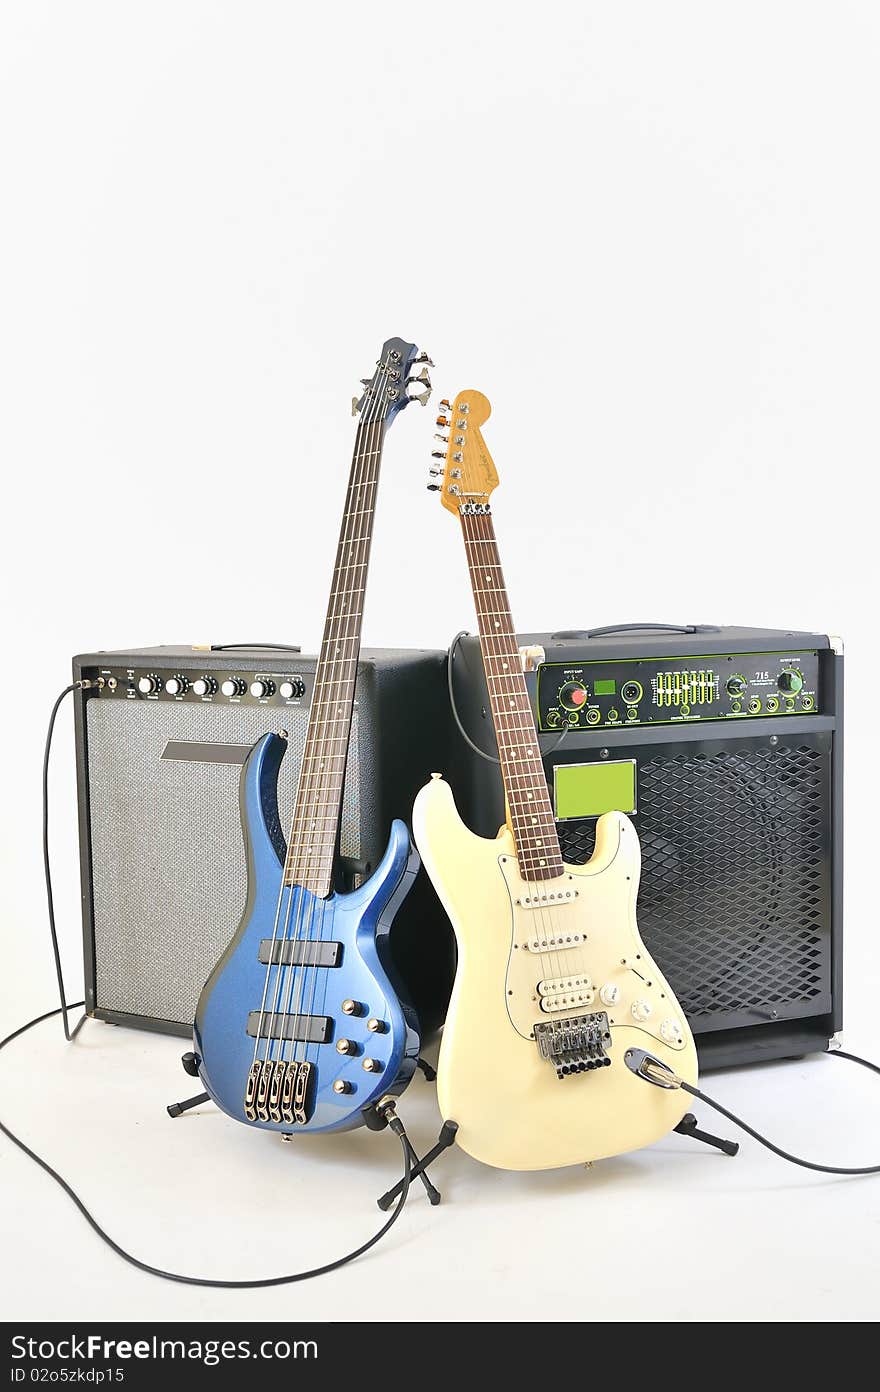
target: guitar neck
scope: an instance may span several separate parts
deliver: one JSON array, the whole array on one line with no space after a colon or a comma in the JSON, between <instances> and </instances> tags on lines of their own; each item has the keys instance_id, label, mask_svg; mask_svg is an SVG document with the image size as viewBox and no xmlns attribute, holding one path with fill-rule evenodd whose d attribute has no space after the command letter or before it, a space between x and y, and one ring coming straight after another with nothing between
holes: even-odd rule
<instances>
[{"instance_id":1,"label":"guitar neck","mask_svg":"<svg viewBox=\"0 0 880 1392\"><path fill-rule=\"evenodd\" d=\"M317 666L309 722L284 873L284 883L299 885L324 898L331 892L361 638L363 607L373 529L373 521L386 422L379 418L358 427L323 637Z\"/></svg>"},{"instance_id":2,"label":"guitar neck","mask_svg":"<svg viewBox=\"0 0 880 1392\"><path fill-rule=\"evenodd\" d=\"M556 878L564 871L531 704L525 682L490 511L489 504L464 504L459 511L477 613L482 653L511 826L515 838L520 869L525 878L536 881Z\"/></svg>"}]
</instances>

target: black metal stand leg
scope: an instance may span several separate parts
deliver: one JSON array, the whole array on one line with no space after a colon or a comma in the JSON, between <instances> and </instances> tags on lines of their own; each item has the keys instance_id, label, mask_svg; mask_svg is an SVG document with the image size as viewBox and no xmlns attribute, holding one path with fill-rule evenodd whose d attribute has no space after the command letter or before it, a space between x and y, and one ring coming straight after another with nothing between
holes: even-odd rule
<instances>
[{"instance_id":1,"label":"black metal stand leg","mask_svg":"<svg viewBox=\"0 0 880 1392\"><path fill-rule=\"evenodd\" d=\"M191 1109L205 1102L210 1101L209 1093L203 1092L184 1101L169 1105L167 1108L168 1115L174 1118Z\"/></svg>"},{"instance_id":2,"label":"black metal stand leg","mask_svg":"<svg viewBox=\"0 0 880 1392\"><path fill-rule=\"evenodd\" d=\"M735 1156L740 1148L738 1143L720 1138L698 1128L696 1118L692 1113L687 1113L674 1129L676 1133L693 1138L717 1149L730 1156Z\"/></svg>"},{"instance_id":3,"label":"black metal stand leg","mask_svg":"<svg viewBox=\"0 0 880 1392\"><path fill-rule=\"evenodd\" d=\"M422 1072L427 1082L431 1082L435 1081L437 1076L436 1070L424 1059L420 1057L417 1060L417 1066Z\"/></svg>"},{"instance_id":4,"label":"black metal stand leg","mask_svg":"<svg viewBox=\"0 0 880 1392\"><path fill-rule=\"evenodd\" d=\"M442 1152L453 1144L459 1125L452 1120L443 1123L437 1143L420 1161L411 1145L409 1148L411 1157L415 1157L416 1163L411 1170L411 1180L417 1176L425 1179L424 1173ZM403 1187L402 1179L378 1199L377 1203L381 1210L386 1211L399 1195ZM441 1196L432 1184L429 1190L426 1182L430 1202L435 1205L441 1201Z\"/></svg>"}]
</instances>

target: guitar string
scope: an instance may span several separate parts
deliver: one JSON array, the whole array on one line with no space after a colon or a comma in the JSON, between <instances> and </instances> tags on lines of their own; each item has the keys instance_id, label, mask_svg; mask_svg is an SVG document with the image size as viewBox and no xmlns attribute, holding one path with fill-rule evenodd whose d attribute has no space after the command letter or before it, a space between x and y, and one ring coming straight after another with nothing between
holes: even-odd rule
<instances>
[{"instance_id":1,"label":"guitar string","mask_svg":"<svg viewBox=\"0 0 880 1392\"><path fill-rule=\"evenodd\" d=\"M325 694L331 687L346 684L349 709L348 731L346 735L329 733L339 718L334 715L332 724L325 721L311 757L312 766L308 771L313 809L320 808L320 831L314 824L308 832L305 827L305 812L302 808L300 852L312 859L314 836L323 837L319 874L329 874L332 869L332 850L328 858L325 807L329 805L331 796L338 804L344 788L344 768L337 769L336 763L344 760L340 746L348 744L356 671L343 678L337 671L337 666L356 667L356 653L340 654L349 644L359 647L357 634L342 635L342 626L350 624L353 614L335 611L338 603L344 612L346 596L357 592L340 586L336 575L331 597L323 646L329 652L329 643L335 644L335 651L316 684L322 703L326 700ZM372 534L372 522L362 520L372 516L372 509L363 508L378 477L365 478L374 470L374 461L378 456L377 447L381 442L381 404L385 399L375 392L368 408L369 418L364 435L365 450L361 450L355 462L349 486L349 501L340 538L338 570L348 547L348 568L364 568L365 549ZM289 979L285 1012L290 1011L295 980L298 987L294 1015L294 1036L302 1015L302 1003L306 980L312 983L312 1009L319 970L313 965ZM315 942L312 932L316 906L314 889L309 898L306 938L309 943ZM327 899L322 897L319 927L320 938L323 942ZM308 1060L308 1039L303 1040L303 1057ZM348 521L358 518L351 530L359 535L348 534ZM302 872L301 878L314 873L314 865ZM297 1054L297 1040L293 1039L293 1059ZM340 633L332 634L333 626L340 623ZM386 363L378 365L381 372L388 371ZM363 597L365 582L357 588ZM334 815L338 823L339 807ZM366 580L359 573L356 578ZM331 753L334 743L338 748Z\"/></svg>"},{"instance_id":2,"label":"guitar string","mask_svg":"<svg viewBox=\"0 0 880 1392\"><path fill-rule=\"evenodd\" d=\"M311 951L307 949L299 974L295 963L296 949L304 926L305 943L312 945L311 931L314 912L316 878L322 871L312 863L316 837L326 834L324 806L330 801L319 797L315 780L317 760L323 755L325 765L331 758L326 747L330 726L325 718L327 691L338 678L335 673L336 657L329 658L330 644L339 638L331 632L338 617L334 612L340 599L340 559L336 560L321 655L312 700L315 722L311 729L318 732L308 738L301 768L285 876L296 883L290 887L291 898L296 897L297 905L293 936L289 937L290 914L286 917L282 938L282 956L286 955L286 943L291 942L291 964L286 976L287 989L283 1010L288 1015L295 982L304 980ZM359 515L360 469L367 455L364 447L372 444L369 429L359 430L354 462L347 490L347 501L337 553L339 559L350 542L349 528L359 526L353 519ZM296 1034L300 1019L298 1015L292 1022L292 1040L281 1040L280 1055L284 1060L287 1043L291 1044L291 1061L296 1061L298 1052ZM308 1040L303 1040L303 1058L308 1061ZM306 808L312 814L311 826L307 827Z\"/></svg>"},{"instance_id":3,"label":"guitar string","mask_svg":"<svg viewBox=\"0 0 880 1392\"><path fill-rule=\"evenodd\" d=\"M507 634L495 634L489 622L489 615L483 600L483 587L477 583L476 560L482 565L484 575L491 565L497 565L500 573L500 558L495 545L493 558L493 540L487 514L462 514L468 558L480 629L485 647L487 676L499 679L502 673L490 671L490 662L504 662L508 677L518 686L519 653L514 654L515 643L511 616ZM522 789L513 789L511 776L523 781L512 769L509 733L500 720L498 702L493 683L489 697L495 722L506 792L512 821L519 821L521 815L520 804ZM518 868L525 884L531 889L525 873L526 845L520 847L514 828L514 840ZM543 912L540 902L532 912L539 924L539 937L546 941ZM545 953L540 953L541 970L546 980L552 973ZM501 571L501 589L495 591L497 605L500 598L507 602L506 589ZM514 912L514 934L517 927ZM495 615L497 624L501 612Z\"/></svg>"},{"instance_id":4,"label":"guitar string","mask_svg":"<svg viewBox=\"0 0 880 1392\"><path fill-rule=\"evenodd\" d=\"M282 907L286 888L288 891L285 924L285 938L287 932L294 895L294 885L287 885L291 864L291 848L292 840L289 840L284 862L269 951L269 957L259 1015L252 1063L256 1062L263 1033L266 1003L268 996ZM266 1048L264 1057L268 1060L271 1056L272 1033L276 1024L274 1014L269 1035L266 1040ZM303 778L303 770L301 766L297 789L295 808L298 807ZM276 986L283 964L282 960L284 949L282 945L276 971ZM296 824L296 810L290 838L292 838ZM360 422L358 432L359 437L364 424Z\"/></svg>"},{"instance_id":5,"label":"guitar string","mask_svg":"<svg viewBox=\"0 0 880 1392\"><path fill-rule=\"evenodd\" d=\"M290 846L297 845L291 864L290 878L311 881L311 886L300 886L300 902L308 905L296 919L283 1015L289 1014L296 985L296 1002L292 1017L291 1061L297 1061L303 997L307 980L312 983L312 1002L320 970L313 961L316 941L312 933L316 907L316 876L327 875L327 831L325 811L332 797L337 806L334 816L337 820L344 784L341 747L347 741L340 733L332 734L343 706L337 705L337 714L317 721L318 733L304 759ZM367 408L348 488L348 501L338 549L337 571L346 563L361 572L372 532L371 511L364 509L379 473L373 474L381 432L384 396L374 378L372 398ZM356 674L342 678L341 667L351 668L355 653L342 654L347 646L356 643L357 635L342 632L354 616L346 611L347 597L355 592L335 574L322 649L323 658L312 698L326 711L329 690L343 686L349 708L348 735ZM294 962L302 925L307 949L304 962L298 974ZM320 938L323 942L327 900L321 896ZM318 810L320 815L306 828L306 806L311 800L311 812ZM304 1062L309 1060L308 1030L302 1041ZM319 864L314 866L315 839L319 841ZM284 929L283 943L288 940L289 914ZM379 364L379 372L387 374L387 363ZM285 1055L287 1041L282 1040L281 1057Z\"/></svg>"},{"instance_id":6,"label":"guitar string","mask_svg":"<svg viewBox=\"0 0 880 1392\"><path fill-rule=\"evenodd\" d=\"M314 807L325 808L332 797L335 802L344 789L344 770L335 766L337 753L341 756L341 747L331 754L333 746L341 746L350 740L351 716L355 678L349 673L347 678L329 674L324 685L344 685L349 709L348 734L330 734L331 725L325 725L326 735L315 749L315 759L324 754L324 773L319 762L317 783L313 782L310 790ZM367 501L374 501L378 470L376 466L377 449L381 444L381 420L371 423L369 450L363 457L363 474L375 472L371 477L358 479L352 490L352 501L358 505L353 513L361 518L364 534L351 540L349 547L350 556L357 550L357 579L364 582L358 587L361 594L360 603L362 607L366 578L366 561L373 524L367 521L363 505ZM312 963L311 967L300 972L296 985L296 1001L293 1009L294 1031L302 1018L308 1019L314 1008L319 969ZM309 943L323 942L329 898L321 898L319 910L314 895L310 901L305 936ZM335 588L328 617L328 642L333 624L349 625L355 616L349 613L332 613L338 601L344 610L346 594L355 592ZM324 825L325 817L322 810L317 835L323 838L323 848L321 852L322 873L327 873L324 864L327 855L327 829ZM338 633L332 640L337 643L337 655L341 648L351 644L358 646L356 634L346 634L340 646ZM294 977L290 976L284 1012L289 1012L293 1003ZM304 1016L301 1011L307 981L310 986L310 1001ZM346 658L338 657L339 663L351 668L356 655L350 652ZM312 933L317 910L319 915L317 940ZM304 1039L303 1057L308 1060L308 1040ZM329 670L333 674L337 661L336 654ZM314 827L306 834L313 840ZM293 1056L295 1060L297 1051L294 1039ZM310 774L313 780L316 771L313 767ZM306 955L313 958L314 951Z\"/></svg>"},{"instance_id":7,"label":"guitar string","mask_svg":"<svg viewBox=\"0 0 880 1392\"><path fill-rule=\"evenodd\" d=\"M520 875L538 902L532 911L538 922L541 940L555 941L559 935L553 906L541 904L541 887L549 883L549 879L530 881L528 876L530 869L534 874L542 857L538 848L538 840L542 848L548 833L552 833L551 845L545 849L549 860L555 847L555 857L562 864L558 837L545 792L543 765L536 772L534 765L540 758L534 721L520 668L517 649L514 669L509 673L514 685L513 699L518 703L511 709L504 710L493 685L491 696L498 731L508 745L516 743L517 752L513 757L520 766L525 763L520 750L528 750L530 741L535 753L528 756L533 766L513 775L518 781L531 782L544 806L538 809L540 821L522 805L522 788L509 789L508 798L513 802L512 817L522 827L526 815L531 815L541 834L540 839L528 830L526 846L517 846ZM491 625L484 624L489 645L497 636L497 644L490 654L495 660L505 657L512 662L516 641L505 582L490 512L482 514L468 514L476 520L472 529L484 576L495 568L501 585L479 586L473 563L471 567L478 612L484 595L494 597L494 603L500 606L494 624L500 628L499 619L507 620L508 632L495 634ZM567 974L559 951L540 954L545 979L564 978ZM490 613L480 613L479 618L488 620ZM505 639L509 642L510 652L504 652ZM510 765L510 749L506 749Z\"/></svg>"}]
</instances>

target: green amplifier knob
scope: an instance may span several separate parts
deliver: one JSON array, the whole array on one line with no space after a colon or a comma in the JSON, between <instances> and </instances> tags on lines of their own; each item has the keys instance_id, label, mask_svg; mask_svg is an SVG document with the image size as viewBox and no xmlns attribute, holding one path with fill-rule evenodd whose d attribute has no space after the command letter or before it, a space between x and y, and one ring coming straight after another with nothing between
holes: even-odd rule
<instances>
[{"instance_id":1,"label":"green amplifier knob","mask_svg":"<svg viewBox=\"0 0 880 1392\"><path fill-rule=\"evenodd\" d=\"M802 690L804 683L804 679L802 673L795 669L789 669L780 673L777 681L777 685L780 691L787 695L797 695Z\"/></svg>"}]
</instances>

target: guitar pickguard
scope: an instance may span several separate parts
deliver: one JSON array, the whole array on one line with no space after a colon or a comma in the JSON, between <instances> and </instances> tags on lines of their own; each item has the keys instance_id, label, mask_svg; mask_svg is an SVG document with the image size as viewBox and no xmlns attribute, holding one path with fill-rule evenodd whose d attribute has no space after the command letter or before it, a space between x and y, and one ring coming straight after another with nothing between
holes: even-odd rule
<instances>
[{"instance_id":1,"label":"guitar pickguard","mask_svg":"<svg viewBox=\"0 0 880 1392\"><path fill-rule=\"evenodd\" d=\"M584 1037L581 1054L571 1046L565 1061L584 1060L584 1067L596 1066L589 1060L602 1060L594 1045L612 1053L615 1027L638 1028L646 1037L645 1048L657 1041L676 1051L685 1047L687 1032L679 1007L632 925L625 876L609 900L608 868L592 877L566 869L564 876L537 885L523 881L516 858L502 854L497 861L507 889L510 911L510 947L504 984L506 1012L512 1026L522 1038L533 1041L549 1062L548 1039ZM594 1021L605 1017L611 1037L604 1040ZM601 884L602 912L596 912Z\"/></svg>"}]
</instances>

